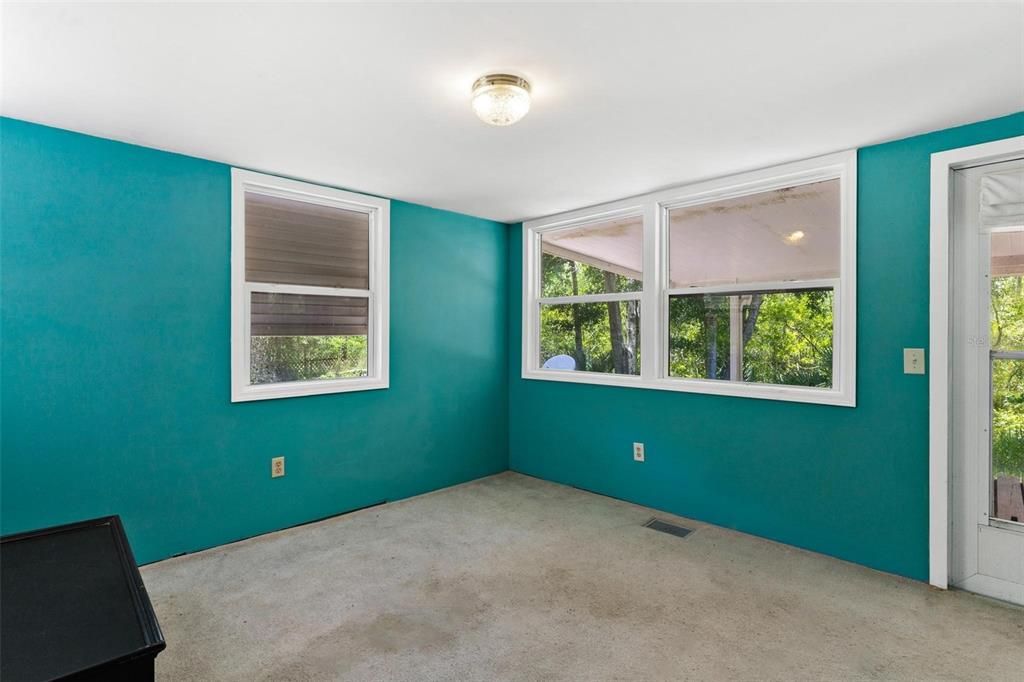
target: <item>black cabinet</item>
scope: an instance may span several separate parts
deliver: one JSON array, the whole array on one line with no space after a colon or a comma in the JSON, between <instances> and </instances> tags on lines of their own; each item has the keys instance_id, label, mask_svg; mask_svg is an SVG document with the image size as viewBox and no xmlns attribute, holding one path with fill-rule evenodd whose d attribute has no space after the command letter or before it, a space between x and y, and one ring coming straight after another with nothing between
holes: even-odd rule
<instances>
[{"instance_id":1,"label":"black cabinet","mask_svg":"<svg viewBox=\"0 0 1024 682\"><path fill-rule=\"evenodd\" d=\"M0 677L6 682L49 680L152 680L155 657L166 645L119 518L111 516L98 519L0 537Z\"/></svg>"}]
</instances>

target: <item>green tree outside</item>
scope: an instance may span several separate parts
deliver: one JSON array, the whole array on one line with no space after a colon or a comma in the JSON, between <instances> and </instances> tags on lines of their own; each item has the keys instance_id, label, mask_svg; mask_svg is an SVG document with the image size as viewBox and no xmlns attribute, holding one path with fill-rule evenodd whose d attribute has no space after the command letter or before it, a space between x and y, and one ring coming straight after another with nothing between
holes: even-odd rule
<instances>
[{"instance_id":1,"label":"green tree outside","mask_svg":"<svg viewBox=\"0 0 1024 682\"><path fill-rule=\"evenodd\" d=\"M254 336L251 340L250 382L254 384L274 383L307 380L362 377L367 375L367 336L363 335L340 336Z\"/></svg>"},{"instance_id":2,"label":"green tree outside","mask_svg":"<svg viewBox=\"0 0 1024 682\"><path fill-rule=\"evenodd\" d=\"M991 364L992 378L992 472L994 477L1009 476L1024 478L1024 360L994 360ZM991 296L991 319L990 342L992 350L1024 350L1024 279L1020 276L992 277Z\"/></svg>"}]
</instances>

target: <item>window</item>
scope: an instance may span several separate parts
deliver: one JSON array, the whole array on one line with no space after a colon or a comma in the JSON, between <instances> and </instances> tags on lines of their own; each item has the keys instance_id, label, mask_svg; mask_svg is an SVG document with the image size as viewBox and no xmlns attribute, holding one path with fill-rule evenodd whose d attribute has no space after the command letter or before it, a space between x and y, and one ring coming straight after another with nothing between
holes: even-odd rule
<instances>
[{"instance_id":1,"label":"window","mask_svg":"<svg viewBox=\"0 0 1024 682\"><path fill-rule=\"evenodd\" d=\"M233 402L382 388L388 386L388 277L389 201L295 181L234 169L232 173L232 396Z\"/></svg>"},{"instance_id":2,"label":"window","mask_svg":"<svg viewBox=\"0 0 1024 682\"><path fill-rule=\"evenodd\" d=\"M546 232L541 237L540 360L542 369L570 369L574 371L639 375L640 359L640 299L642 291L642 216L625 216ZM603 253L605 244L610 244L614 260L603 260L594 255Z\"/></svg>"},{"instance_id":3,"label":"window","mask_svg":"<svg viewBox=\"0 0 1024 682\"><path fill-rule=\"evenodd\" d=\"M684 187L524 224L523 378L609 384L843 405L855 405L855 243L856 153L851 152Z\"/></svg>"}]
</instances>

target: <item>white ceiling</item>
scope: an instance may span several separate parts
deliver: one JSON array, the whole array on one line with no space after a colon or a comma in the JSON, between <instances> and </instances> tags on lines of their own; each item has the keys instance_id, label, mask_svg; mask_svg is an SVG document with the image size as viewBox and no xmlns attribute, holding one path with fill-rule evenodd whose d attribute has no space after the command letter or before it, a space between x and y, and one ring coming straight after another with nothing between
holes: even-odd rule
<instances>
[{"instance_id":1,"label":"white ceiling","mask_svg":"<svg viewBox=\"0 0 1024 682\"><path fill-rule=\"evenodd\" d=\"M2 110L4 115L352 189L507 221L536 217L692 181L858 146L1024 110L1024 4L917 3L893 4L474 4L32 4L3 5ZM467 93L475 77L494 69L515 70L535 85L534 110L511 128L490 128L474 118Z\"/></svg>"}]
</instances>

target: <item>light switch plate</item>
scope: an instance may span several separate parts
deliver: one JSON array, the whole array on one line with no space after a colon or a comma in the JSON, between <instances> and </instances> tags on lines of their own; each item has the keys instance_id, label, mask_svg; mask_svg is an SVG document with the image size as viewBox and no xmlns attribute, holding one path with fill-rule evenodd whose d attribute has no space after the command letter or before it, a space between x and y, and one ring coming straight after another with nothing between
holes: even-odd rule
<instances>
[{"instance_id":1,"label":"light switch plate","mask_svg":"<svg viewBox=\"0 0 1024 682\"><path fill-rule=\"evenodd\" d=\"M925 351L921 348L904 348L904 374L925 374Z\"/></svg>"}]
</instances>

